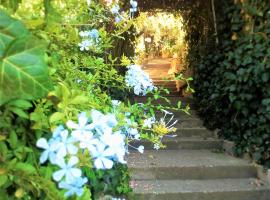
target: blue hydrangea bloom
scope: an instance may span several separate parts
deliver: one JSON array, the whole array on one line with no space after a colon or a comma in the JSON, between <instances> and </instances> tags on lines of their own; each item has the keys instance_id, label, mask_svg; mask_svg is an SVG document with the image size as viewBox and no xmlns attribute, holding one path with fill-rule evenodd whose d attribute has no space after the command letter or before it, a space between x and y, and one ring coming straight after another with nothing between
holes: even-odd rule
<instances>
[{"instance_id":1,"label":"blue hydrangea bloom","mask_svg":"<svg viewBox=\"0 0 270 200\"><path fill-rule=\"evenodd\" d=\"M63 158L57 160L56 164L57 164L61 169L53 173L53 179L58 182L61 181L65 176L65 182L70 183L71 183L77 178L81 177L82 173L82 172L78 167L77 169L75 165L79 162L78 157L72 156L69 160L67 164Z\"/></svg>"},{"instance_id":2,"label":"blue hydrangea bloom","mask_svg":"<svg viewBox=\"0 0 270 200\"><path fill-rule=\"evenodd\" d=\"M79 196L79 197L83 195L84 189L83 191L83 187L87 182L87 178L83 177L85 178L80 177L73 180L73 182L69 183L65 182L67 181L62 181L58 184L59 188L61 188L67 190L65 193L65 196L68 197L75 195Z\"/></svg>"}]
</instances>

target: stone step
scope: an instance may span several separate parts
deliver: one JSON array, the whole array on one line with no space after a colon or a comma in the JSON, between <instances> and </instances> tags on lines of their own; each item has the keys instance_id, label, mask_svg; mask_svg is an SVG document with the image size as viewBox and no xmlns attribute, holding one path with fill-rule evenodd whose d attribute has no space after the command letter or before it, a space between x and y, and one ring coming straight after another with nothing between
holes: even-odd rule
<instances>
[{"instance_id":1,"label":"stone step","mask_svg":"<svg viewBox=\"0 0 270 200\"><path fill-rule=\"evenodd\" d=\"M133 182L135 195L136 197L133 199L146 200L269 200L270 194L270 189L269 185L256 186L252 183L256 182L256 179L219 179L215 180L175 180L137 181Z\"/></svg>"},{"instance_id":2,"label":"stone step","mask_svg":"<svg viewBox=\"0 0 270 200\"><path fill-rule=\"evenodd\" d=\"M191 179L201 179L205 180L208 179L231 178L253 178L257 177L257 172L256 167L252 165L246 161L223 154L219 153L215 153L208 150L166 150L160 151L153 150L149 151L145 151L143 155L137 152L133 152L128 155L128 165L131 170L133 180L153 180L160 179L165 180L184 179L182 180Z\"/></svg>"},{"instance_id":3,"label":"stone step","mask_svg":"<svg viewBox=\"0 0 270 200\"><path fill-rule=\"evenodd\" d=\"M199 120L199 118L197 114L197 111L193 109L188 110L189 114L184 113L186 112L181 111L177 111L169 109L166 110L172 113L173 113L175 119L178 119L179 121L184 120L192 120L194 119ZM164 116L164 112L162 111L157 111L155 114L156 117L159 118ZM168 117L170 116L172 115L168 115Z\"/></svg>"},{"instance_id":4,"label":"stone step","mask_svg":"<svg viewBox=\"0 0 270 200\"><path fill-rule=\"evenodd\" d=\"M203 121L197 118L184 118L182 119L175 118L176 121L178 119L178 123L173 127L177 128L203 128Z\"/></svg>"},{"instance_id":5,"label":"stone step","mask_svg":"<svg viewBox=\"0 0 270 200\"><path fill-rule=\"evenodd\" d=\"M154 85L167 87L172 86L176 86L176 82L174 81L169 81L159 80L155 80L154 83Z\"/></svg>"},{"instance_id":6,"label":"stone step","mask_svg":"<svg viewBox=\"0 0 270 200\"><path fill-rule=\"evenodd\" d=\"M171 134L175 134L179 137L193 137L208 138L212 138L214 137L215 139L216 135L215 132L209 130L205 128L201 128L200 127L196 128L178 128L176 132Z\"/></svg>"},{"instance_id":7,"label":"stone step","mask_svg":"<svg viewBox=\"0 0 270 200\"><path fill-rule=\"evenodd\" d=\"M164 137L163 141L162 143L167 147L164 149L169 150L178 150L182 149L187 150L202 150L208 149L217 150L221 150L222 148L223 143L222 140L217 139L213 138L204 139L200 138L194 138L196 137L190 138L183 138L179 137L171 138ZM131 143L131 145L136 146L144 145L142 146L144 146L146 150L152 150L154 149L154 145L151 142L143 140L141 141L136 141ZM159 150L162 151L164 150Z\"/></svg>"},{"instance_id":8,"label":"stone step","mask_svg":"<svg viewBox=\"0 0 270 200\"><path fill-rule=\"evenodd\" d=\"M169 97L167 98L170 102L169 103L164 99L153 100L152 103L155 105L172 106L177 106L179 101L181 101L182 105L184 106L188 105L193 108L195 107L195 104L192 99L182 98L178 95L178 96ZM142 103L146 103L148 101L147 97L142 97L136 96L134 100L137 102Z\"/></svg>"}]
</instances>

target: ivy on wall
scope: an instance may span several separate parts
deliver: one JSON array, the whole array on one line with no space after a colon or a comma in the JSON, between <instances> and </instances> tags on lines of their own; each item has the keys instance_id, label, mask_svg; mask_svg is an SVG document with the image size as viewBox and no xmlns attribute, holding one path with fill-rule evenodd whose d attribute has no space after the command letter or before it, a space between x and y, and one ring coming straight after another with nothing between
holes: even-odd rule
<instances>
[{"instance_id":1,"label":"ivy on wall","mask_svg":"<svg viewBox=\"0 0 270 200\"><path fill-rule=\"evenodd\" d=\"M270 8L269 1L265 0L246 0L241 2L231 1L216 1L218 35L219 43L215 44L215 36L209 32L207 37L203 37L202 33L198 34L201 38L196 38L190 49L191 63L195 72L195 87L196 91L195 98L198 104L200 114L203 118L206 125L212 129L219 129L220 136L236 142L237 146L236 150L238 154L247 153L259 163L263 164L270 167L270 60Z\"/></svg>"}]
</instances>

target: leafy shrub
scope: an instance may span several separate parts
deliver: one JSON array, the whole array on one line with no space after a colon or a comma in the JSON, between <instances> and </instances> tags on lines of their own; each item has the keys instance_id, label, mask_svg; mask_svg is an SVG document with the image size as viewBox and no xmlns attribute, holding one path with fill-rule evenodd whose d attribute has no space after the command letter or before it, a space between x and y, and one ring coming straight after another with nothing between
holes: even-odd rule
<instances>
[{"instance_id":1,"label":"leafy shrub","mask_svg":"<svg viewBox=\"0 0 270 200\"><path fill-rule=\"evenodd\" d=\"M130 148L143 152L143 146L135 147L129 144L132 140L147 139L162 148L162 138L175 130L172 123L168 128L164 118L154 120L154 112L167 107L152 105L153 99L163 98L159 89L154 89L146 104L132 103L127 99L133 88L126 85L125 78L115 65L115 61L121 63L120 67L127 71L127 65L131 64L131 59L124 55L118 55L114 59L110 54L113 50L113 45L132 25L132 21L127 13L122 16L122 21L115 22L115 17L110 11L112 5L104 5L96 1L87 1L79 5L77 0L65 1L58 1L38 0L34 2L14 1L16 6L5 3L0 6L0 173L0 197L7 200L16 198L27 199L49 199L58 200L67 198L84 200L97 199L105 195L124 196L131 191L129 184L130 179L127 167L124 163L123 154ZM108 162L103 169L98 161L100 151L96 154L89 148L85 149L79 141L67 136L74 135L77 130L88 137L93 134L95 140L107 136L117 136L121 135L125 142L117 158L111 150L109 155L105 156ZM94 110L99 110L90 118L83 118L83 122L74 131L74 126L69 126L71 121L77 122L79 113L88 114ZM136 81L144 81L143 87L137 89L148 93L151 91L145 91L145 75L141 74ZM91 42L81 43L85 39L94 40L93 46ZM151 81L147 79L147 87L153 88ZM65 130L59 130L60 125L67 126ZM109 145L99 145L110 151ZM187 110L181 107L179 102L178 109ZM69 169L75 173L71 177ZM18 20L14 16L21 19L25 25ZM13 12L13 17L7 14ZM97 144L93 145L98 148Z\"/></svg>"},{"instance_id":2,"label":"leafy shrub","mask_svg":"<svg viewBox=\"0 0 270 200\"><path fill-rule=\"evenodd\" d=\"M218 34L219 44L198 55L198 60L194 65L195 73L195 82L196 98L201 115L204 119L205 124L210 128L215 129L220 129L219 134L223 137L235 141L237 145L237 154L248 153L258 162L270 167L270 100L270 53L269 49L270 43L270 9L269 2L265 1L260 1L248 0L243 3L223 2L218 3L218 30Z\"/></svg>"}]
</instances>

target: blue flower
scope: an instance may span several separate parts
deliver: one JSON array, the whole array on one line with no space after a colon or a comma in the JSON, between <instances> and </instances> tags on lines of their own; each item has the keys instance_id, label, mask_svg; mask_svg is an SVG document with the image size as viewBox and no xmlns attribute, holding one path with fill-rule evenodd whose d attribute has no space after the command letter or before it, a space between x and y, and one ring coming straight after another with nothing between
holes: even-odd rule
<instances>
[{"instance_id":1,"label":"blue flower","mask_svg":"<svg viewBox=\"0 0 270 200\"><path fill-rule=\"evenodd\" d=\"M68 197L75 195L75 194L80 197L81 196L83 195L84 189L83 191L83 186L84 186L86 182L87 184L87 178L84 178L80 177L73 180L73 182L69 183L65 182L67 181L62 181L58 184L59 188L66 189L67 191L65 192L65 196Z\"/></svg>"},{"instance_id":2,"label":"blue flower","mask_svg":"<svg viewBox=\"0 0 270 200\"><path fill-rule=\"evenodd\" d=\"M94 150L90 152L94 160L94 164L95 168L100 169L111 169L113 166L113 161L110 159L114 156L114 152L113 149L109 148L108 147L108 146L101 142L99 142Z\"/></svg>"},{"instance_id":3,"label":"blue flower","mask_svg":"<svg viewBox=\"0 0 270 200\"><path fill-rule=\"evenodd\" d=\"M114 133L110 132L106 132L101 138L101 141L108 146L113 153L114 151L115 160L123 164L127 163L124 161L124 157L126 152L125 143L125 136L119 131Z\"/></svg>"},{"instance_id":4,"label":"blue flower","mask_svg":"<svg viewBox=\"0 0 270 200\"><path fill-rule=\"evenodd\" d=\"M91 45L92 47L93 43L93 42L89 40L83 40L82 42L77 45L79 46L81 51L85 51L84 50L88 51L90 48Z\"/></svg>"},{"instance_id":5,"label":"blue flower","mask_svg":"<svg viewBox=\"0 0 270 200\"><path fill-rule=\"evenodd\" d=\"M85 149L89 149L87 150L92 151L94 149L96 144L98 143L98 139L95 138L92 132L91 133L87 132L85 132L78 137L80 148Z\"/></svg>"},{"instance_id":6,"label":"blue flower","mask_svg":"<svg viewBox=\"0 0 270 200\"><path fill-rule=\"evenodd\" d=\"M78 115L78 124L77 124L71 120L66 123L67 127L73 130L71 134L73 135L71 136L77 140L80 140L82 134L87 133L92 134L91 130L93 129L93 125L92 127L89 123L88 125L88 119L85 112L83 112Z\"/></svg>"},{"instance_id":7,"label":"blue flower","mask_svg":"<svg viewBox=\"0 0 270 200\"><path fill-rule=\"evenodd\" d=\"M155 89L153 82L149 77L149 75L144 72L138 65L130 65L129 67L128 65L128 70L126 75L125 77L125 81L128 87L130 87L134 89L134 93L137 95L141 95L140 94L144 95L148 94L146 93Z\"/></svg>"},{"instance_id":8,"label":"blue flower","mask_svg":"<svg viewBox=\"0 0 270 200\"><path fill-rule=\"evenodd\" d=\"M63 126L61 125L59 125L53 132L53 138L55 138L55 139L60 137L60 133L64 130L65 130Z\"/></svg>"},{"instance_id":9,"label":"blue flower","mask_svg":"<svg viewBox=\"0 0 270 200\"><path fill-rule=\"evenodd\" d=\"M151 128L152 126L155 122L155 118L153 117L147 119L146 120L145 118L143 126L146 127Z\"/></svg>"},{"instance_id":10,"label":"blue flower","mask_svg":"<svg viewBox=\"0 0 270 200\"><path fill-rule=\"evenodd\" d=\"M138 2L133 0L131 0L130 3L132 8L137 8L138 4Z\"/></svg>"},{"instance_id":11,"label":"blue flower","mask_svg":"<svg viewBox=\"0 0 270 200\"><path fill-rule=\"evenodd\" d=\"M123 19L124 18L120 15L117 15L115 18L115 22L118 23L120 23Z\"/></svg>"},{"instance_id":12,"label":"blue flower","mask_svg":"<svg viewBox=\"0 0 270 200\"><path fill-rule=\"evenodd\" d=\"M89 37L93 38L94 39L98 39L99 37L99 31L96 29L91 29L93 30L89 31Z\"/></svg>"},{"instance_id":13,"label":"blue flower","mask_svg":"<svg viewBox=\"0 0 270 200\"><path fill-rule=\"evenodd\" d=\"M48 143L46 139L45 138L41 138L36 142L37 147L44 149L40 157L40 163L42 164L46 162L49 158L49 161L53 164L55 164L56 160L56 151L59 147L58 143L52 140Z\"/></svg>"},{"instance_id":14,"label":"blue flower","mask_svg":"<svg viewBox=\"0 0 270 200\"><path fill-rule=\"evenodd\" d=\"M65 181L68 183L72 183L75 179L81 177L82 173L82 171L78 168L75 167L75 166L79 161L77 157L73 156L69 159L69 160L67 164L66 164L64 159L62 158L57 160L56 164L61 168L61 169L53 173L53 179L58 182L64 178L65 176Z\"/></svg>"},{"instance_id":15,"label":"blue flower","mask_svg":"<svg viewBox=\"0 0 270 200\"><path fill-rule=\"evenodd\" d=\"M60 133L60 140L58 142L58 146L59 148L57 150L57 158L62 158L66 156L67 154L68 153L72 155L74 155L78 152L78 148L74 145L75 139L73 137L69 137L69 133L68 130L65 130Z\"/></svg>"},{"instance_id":16,"label":"blue flower","mask_svg":"<svg viewBox=\"0 0 270 200\"><path fill-rule=\"evenodd\" d=\"M111 12L114 14L118 14L120 9L119 5L115 4L117 5L115 5L111 8Z\"/></svg>"},{"instance_id":17,"label":"blue flower","mask_svg":"<svg viewBox=\"0 0 270 200\"><path fill-rule=\"evenodd\" d=\"M91 112L92 123L91 124L92 129L93 129L98 133L96 134L102 135L104 133L108 131L112 131L112 128L116 126L118 123L114 114L109 114L105 115L98 111L93 109Z\"/></svg>"}]
</instances>

